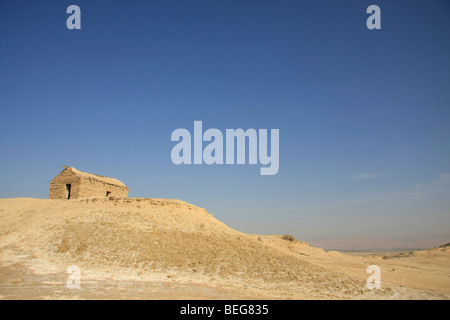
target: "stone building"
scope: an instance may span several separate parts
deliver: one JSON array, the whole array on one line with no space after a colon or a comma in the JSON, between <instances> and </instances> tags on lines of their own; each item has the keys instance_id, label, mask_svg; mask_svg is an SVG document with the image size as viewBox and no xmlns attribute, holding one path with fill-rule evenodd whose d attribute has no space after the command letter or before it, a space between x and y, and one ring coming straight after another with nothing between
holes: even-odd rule
<instances>
[{"instance_id":1,"label":"stone building","mask_svg":"<svg viewBox=\"0 0 450 320\"><path fill-rule=\"evenodd\" d=\"M64 170L53 179L50 183L49 199L69 199L91 197L128 197L128 188L120 181L116 179L94 174L83 172L71 167L64 166Z\"/></svg>"}]
</instances>

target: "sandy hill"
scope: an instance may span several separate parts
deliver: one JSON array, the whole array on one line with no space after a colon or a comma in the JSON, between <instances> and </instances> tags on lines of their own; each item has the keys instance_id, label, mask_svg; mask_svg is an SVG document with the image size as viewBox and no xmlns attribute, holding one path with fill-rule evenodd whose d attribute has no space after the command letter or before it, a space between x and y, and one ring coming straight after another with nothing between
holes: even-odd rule
<instances>
[{"instance_id":1,"label":"sandy hill","mask_svg":"<svg viewBox=\"0 0 450 320\"><path fill-rule=\"evenodd\" d=\"M228 227L203 209L179 200L157 199L106 199L52 200L20 198L16 199L0 199L0 297L7 298L244 298L320 299L327 298L385 299L393 297L449 298L448 249L439 247L438 274L443 273L442 279L436 274L429 275L439 277L421 285L410 285L411 289L400 288L401 280L391 276L390 285L372 292L365 288L368 264L383 264L391 268L392 263L406 270L408 266L397 265L400 259L381 257L356 257L309 247L305 242L283 240L280 236L264 236L244 234ZM76 264L82 271L83 290L68 290L65 286L67 277L66 268ZM431 253L423 258L429 260Z\"/></svg>"}]
</instances>

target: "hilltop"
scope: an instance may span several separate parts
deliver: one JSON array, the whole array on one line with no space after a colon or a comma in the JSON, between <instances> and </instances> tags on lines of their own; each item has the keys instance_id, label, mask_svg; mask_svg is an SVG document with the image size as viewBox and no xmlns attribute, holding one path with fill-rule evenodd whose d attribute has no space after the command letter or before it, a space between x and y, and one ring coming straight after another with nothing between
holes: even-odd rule
<instances>
[{"instance_id":1,"label":"hilltop","mask_svg":"<svg viewBox=\"0 0 450 320\"><path fill-rule=\"evenodd\" d=\"M412 273L402 258L352 256L311 247L305 242L284 240L282 236L245 234L229 228L204 209L180 200L137 198L91 198L68 200L19 198L15 199L0 199L0 298L88 298L201 299L244 299L248 298L271 299L350 299L427 298L448 298L450 291L448 246L410 257L410 263L421 266L420 275ZM370 291L364 286L367 278L366 267L371 264L377 264L384 269L383 280L389 281L381 290ZM81 290L66 289L67 267L75 265L81 269ZM422 280L425 273L429 282L408 283L405 278ZM400 276L404 270L403 278L395 276L392 268L397 269ZM431 260L436 261L436 266L426 269Z\"/></svg>"}]
</instances>

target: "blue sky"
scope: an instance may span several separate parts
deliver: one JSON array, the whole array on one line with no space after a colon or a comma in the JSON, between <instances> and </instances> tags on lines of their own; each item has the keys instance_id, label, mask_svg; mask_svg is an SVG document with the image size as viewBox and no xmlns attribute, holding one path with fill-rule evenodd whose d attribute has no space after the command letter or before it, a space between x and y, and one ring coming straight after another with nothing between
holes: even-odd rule
<instances>
[{"instance_id":1,"label":"blue sky","mask_svg":"<svg viewBox=\"0 0 450 320\"><path fill-rule=\"evenodd\" d=\"M86 171L119 178L131 188L130 196L182 199L205 208L233 228L250 233L289 233L302 240L331 236L387 236L450 235L450 3L446 1L324 1L41 1L0 1L0 197L48 197L48 182L67 165ZM174 143L170 141L171 132L179 127L193 131L194 120L202 120L204 129L280 129L280 169L276 176L259 176L260 165L173 165L170 156ZM71 3L81 7L81 30L68 30L66 9ZM381 7L381 30L368 30L366 9L371 3Z\"/></svg>"}]
</instances>

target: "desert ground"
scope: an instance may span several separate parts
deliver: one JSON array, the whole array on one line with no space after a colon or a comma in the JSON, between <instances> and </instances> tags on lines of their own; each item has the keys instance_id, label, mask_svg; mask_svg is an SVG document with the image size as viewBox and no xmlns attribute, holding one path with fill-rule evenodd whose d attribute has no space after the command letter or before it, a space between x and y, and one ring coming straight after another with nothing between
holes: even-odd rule
<instances>
[{"instance_id":1,"label":"desert ground","mask_svg":"<svg viewBox=\"0 0 450 320\"><path fill-rule=\"evenodd\" d=\"M450 299L450 246L444 246L427 250L408 252L343 253L311 247L306 242L285 240L281 235L259 235L247 234L231 229L204 209L179 200L136 198L121 199L95 198L60 200L18 198L14 199L0 199L0 299ZM378 265L381 271L381 288L369 290L365 284L369 275L366 271L369 265ZM69 289L67 268L74 265L80 268L80 289Z\"/></svg>"}]
</instances>

